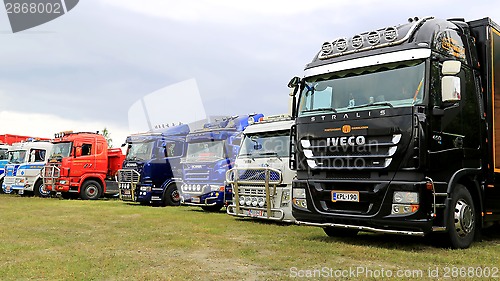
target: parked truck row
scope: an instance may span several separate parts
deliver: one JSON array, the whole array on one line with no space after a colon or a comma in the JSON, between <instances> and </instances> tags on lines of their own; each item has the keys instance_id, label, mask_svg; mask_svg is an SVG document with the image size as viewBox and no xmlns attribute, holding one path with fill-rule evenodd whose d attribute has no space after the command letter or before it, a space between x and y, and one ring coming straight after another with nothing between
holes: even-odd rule
<instances>
[{"instance_id":1,"label":"parked truck row","mask_svg":"<svg viewBox=\"0 0 500 281\"><path fill-rule=\"evenodd\" d=\"M291 115L267 116L260 114L226 117L208 122L198 129L183 124L163 131L132 135L126 138L127 156L117 150L109 149L102 135L86 133L65 133L48 142L23 143L0 147L0 159L7 158L3 188L6 192L32 191L42 197L58 191L65 197L79 196L83 199L96 199L106 194L119 194L120 200L155 205L185 205L198 206L207 211L218 211L225 206L228 215L282 221L323 228L328 236L352 236L361 231L417 236L441 235L451 248L468 248L480 235L481 230L500 222L500 38L500 27L489 18L467 22L463 19L440 19L426 17L409 19L408 23L386 27L348 37L342 37L323 43L312 62L306 65L303 76L290 79ZM32 177L30 172L42 169L41 177Z\"/></svg>"}]
</instances>

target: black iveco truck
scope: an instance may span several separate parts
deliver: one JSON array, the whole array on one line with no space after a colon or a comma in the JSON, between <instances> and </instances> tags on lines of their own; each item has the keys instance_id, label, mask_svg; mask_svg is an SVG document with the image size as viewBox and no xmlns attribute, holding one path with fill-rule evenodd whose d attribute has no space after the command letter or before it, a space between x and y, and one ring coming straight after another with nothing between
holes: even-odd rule
<instances>
[{"instance_id":1,"label":"black iveco truck","mask_svg":"<svg viewBox=\"0 0 500 281\"><path fill-rule=\"evenodd\" d=\"M435 232L441 234L452 248L467 248L482 229L500 220L500 27L488 18L467 22L462 19L443 20L427 17L410 19L408 23L325 42L312 62L306 65L304 77L292 79L289 85L293 90L295 124L291 134L292 168L297 169L297 178L293 183L293 215L300 224L322 227L328 236L354 235L359 231L365 231L422 236Z\"/></svg>"}]
</instances>

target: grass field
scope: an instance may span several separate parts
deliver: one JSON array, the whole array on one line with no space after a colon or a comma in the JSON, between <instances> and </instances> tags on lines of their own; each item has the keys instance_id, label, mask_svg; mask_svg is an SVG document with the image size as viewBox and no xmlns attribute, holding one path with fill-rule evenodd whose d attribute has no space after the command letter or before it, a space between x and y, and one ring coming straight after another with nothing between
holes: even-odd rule
<instances>
[{"instance_id":1,"label":"grass field","mask_svg":"<svg viewBox=\"0 0 500 281\"><path fill-rule=\"evenodd\" d=\"M0 244L0 280L32 279L53 280L286 280L301 276L332 277L346 277L334 279L368 279L391 275L393 279L434 279L436 272L441 277L493 275L500 266L500 231L498 227L485 233L482 241L465 250L452 250L440 248L427 240L419 238L362 233L353 238L328 238L320 228L262 222L235 218L223 213L206 213L195 207L153 207L128 204L115 199L92 201L31 198L0 194L0 232L2 236ZM402 278L398 275L405 275L412 278Z\"/></svg>"}]
</instances>

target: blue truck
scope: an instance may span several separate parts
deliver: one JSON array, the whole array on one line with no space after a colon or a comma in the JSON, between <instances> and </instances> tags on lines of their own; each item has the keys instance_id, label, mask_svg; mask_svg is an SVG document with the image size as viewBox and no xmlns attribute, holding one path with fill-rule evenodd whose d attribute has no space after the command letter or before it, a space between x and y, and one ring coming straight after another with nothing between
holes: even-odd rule
<instances>
[{"instance_id":1,"label":"blue truck","mask_svg":"<svg viewBox=\"0 0 500 281\"><path fill-rule=\"evenodd\" d=\"M2 184L5 174L5 166L8 162L8 150L10 149L10 145L0 143L0 188ZM3 189L1 187L0 189L0 193L3 193Z\"/></svg>"},{"instance_id":2,"label":"blue truck","mask_svg":"<svg viewBox=\"0 0 500 281\"><path fill-rule=\"evenodd\" d=\"M182 125L174 126L162 131L156 132L150 132L128 136L126 140L127 152L122 168L118 172L117 178L120 190L119 194L120 200L127 201L138 202L142 204L147 204L165 206L169 205L173 206L180 205L180 199L178 188L182 174L181 158L186 154L186 135L191 131L187 123Z\"/></svg>"},{"instance_id":3,"label":"blue truck","mask_svg":"<svg viewBox=\"0 0 500 281\"><path fill-rule=\"evenodd\" d=\"M251 123L264 116L262 114L252 114L248 115L225 117L210 123L206 123L202 128L191 133L186 137L187 147L186 157L183 160L183 183L181 187L181 203L185 205L190 205L199 206L206 211L217 211L231 202L233 197L231 185L226 185L225 181L226 177L226 172L234 166L235 159L238 154L243 130Z\"/></svg>"}]
</instances>

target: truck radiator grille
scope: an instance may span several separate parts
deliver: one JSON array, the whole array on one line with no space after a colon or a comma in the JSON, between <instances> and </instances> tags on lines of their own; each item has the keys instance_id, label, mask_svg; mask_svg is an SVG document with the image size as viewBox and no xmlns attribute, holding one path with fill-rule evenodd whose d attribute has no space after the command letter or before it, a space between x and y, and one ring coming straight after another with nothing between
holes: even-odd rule
<instances>
[{"instance_id":1,"label":"truck radiator grille","mask_svg":"<svg viewBox=\"0 0 500 281\"><path fill-rule=\"evenodd\" d=\"M263 167L259 168L246 169L240 168L234 168L226 172L226 182L231 183L237 182L238 184L265 185L266 181L270 184L275 185L281 184L282 180L282 175L281 171L267 167Z\"/></svg>"},{"instance_id":2,"label":"truck radiator grille","mask_svg":"<svg viewBox=\"0 0 500 281\"><path fill-rule=\"evenodd\" d=\"M43 167L41 171L41 177L44 179L56 179L60 177L60 168L54 165L48 165L44 167Z\"/></svg>"},{"instance_id":3,"label":"truck radiator grille","mask_svg":"<svg viewBox=\"0 0 500 281\"><path fill-rule=\"evenodd\" d=\"M117 175L119 184L120 183L132 183L137 184L140 180L140 174L136 170L130 169L119 169Z\"/></svg>"},{"instance_id":4,"label":"truck radiator grille","mask_svg":"<svg viewBox=\"0 0 500 281\"><path fill-rule=\"evenodd\" d=\"M396 152L402 136L401 134L390 134L392 135L372 136L366 137L365 144L353 145L346 143L342 146L334 146L326 140L301 140L300 145L308 167L314 170L342 170L383 169L388 167L391 163Z\"/></svg>"}]
</instances>

